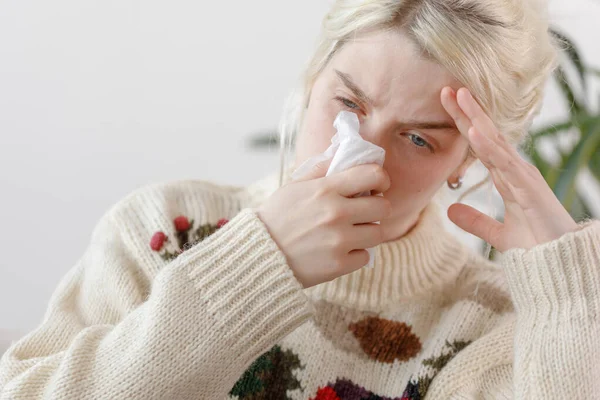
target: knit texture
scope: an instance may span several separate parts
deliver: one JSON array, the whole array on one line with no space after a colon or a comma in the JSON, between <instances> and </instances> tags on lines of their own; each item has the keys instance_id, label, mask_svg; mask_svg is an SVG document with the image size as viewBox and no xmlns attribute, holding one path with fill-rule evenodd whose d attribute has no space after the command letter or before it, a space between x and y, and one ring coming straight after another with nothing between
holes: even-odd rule
<instances>
[{"instance_id":1,"label":"knit texture","mask_svg":"<svg viewBox=\"0 0 600 400\"><path fill-rule=\"evenodd\" d=\"M499 263L492 263L471 252L444 229L439 208L432 203L422 213L418 224L405 237L376 246L375 265L307 289L297 281L283 254L254 210L276 187L275 174L242 189L193 180L156 184L137 189L109 209L97 223L86 251L56 287L40 325L12 345L0 360L0 400L28 399L292 399L296 400L473 399L600 399L600 221L582 222L579 230L530 250L514 249L503 254Z\"/></svg>"}]
</instances>

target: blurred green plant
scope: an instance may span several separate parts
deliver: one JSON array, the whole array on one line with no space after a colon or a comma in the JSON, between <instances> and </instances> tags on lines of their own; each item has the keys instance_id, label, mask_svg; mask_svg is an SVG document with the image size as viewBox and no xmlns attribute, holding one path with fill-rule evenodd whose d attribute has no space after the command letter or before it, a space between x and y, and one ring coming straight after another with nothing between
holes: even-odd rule
<instances>
[{"instance_id":1,"label":"blurred green plant","mask_svg":"<svg viewBox=\"0 0 600 400\"><path fill-rule=\"evenodd\" d=\"M552 34L564 45L564 56L555 71L554 77L560 88L569 109L569 115L565 120L531 131L531 141L525 151L531 158L532 163L538 168L560 201L577 221L592 215L585 201L577 190L576 185L576 178L583 168L587 167L596 178L600 181L600 113L592 108L589 101L592 95L589 79L600 77L600 71L588 68L583 63L580 51L570 39L556 29L551 29ZM555 146L560 155L559 163L549 161L543 158L539 152L541 141L553 138L555 144L560 140L559 135L576 135L572 148L565 150Z\"/></svg>"}]
</instances>

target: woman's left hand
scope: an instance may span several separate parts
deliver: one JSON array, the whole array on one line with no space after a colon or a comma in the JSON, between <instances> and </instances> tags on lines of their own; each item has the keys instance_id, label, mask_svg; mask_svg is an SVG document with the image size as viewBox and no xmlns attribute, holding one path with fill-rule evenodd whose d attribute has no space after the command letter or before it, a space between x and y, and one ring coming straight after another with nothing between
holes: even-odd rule
<instances>
[{"instance_id":1,"label":"woman's left hand","mask_svg":"<svg viewBox=\"0 0 600 400\"><path fill-rule=\"evenodd\" d=\"M443 106L454 120L462 135L467 138L478 159L484 164L489 171L496 187L503 199L505 207L504 223L502 223L466 205L458 203L451 206L448 211L449 218L462 229L483 239L502 252L515 248L529 249L537 245L557 239L567 233L577 230L578 225L559 201L537 168L522 158L515 147L508 143L489 117L475 100L466 88L460 88L456 94L452 88L447 87L442 90L441 97Z\"/></svg>"}]
</instances>

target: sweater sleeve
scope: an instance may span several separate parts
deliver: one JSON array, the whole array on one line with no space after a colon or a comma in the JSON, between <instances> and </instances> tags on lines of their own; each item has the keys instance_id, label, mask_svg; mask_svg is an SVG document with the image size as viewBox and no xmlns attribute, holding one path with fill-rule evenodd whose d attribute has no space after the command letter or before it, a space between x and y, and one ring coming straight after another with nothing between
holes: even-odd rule
<instances>
[{"instance_id":1,"label":"sweater sleeve","mask_svg":"<svg viewBox=\"0 0 600 400\"><path fill-rule=\"evenodd\" d=\"M464 349L449 363L455 366L440 380L442 374L434 379L425 399L467 400L482 399L599 399L600 389L600 221L588 221L580 225L578 230L551 242L539 245L529 250L513 249L502 253L501 262L515 312L506 314L498 320L493 330Z\"/></svg>"},{"instance_id":2,"label":"sweater sleeve","mask_svg":"<svg viewBox=\"0 0 600 400\"><path fill-rule=\"evenodd\" d=\"M503 262L516 313L516 322L514 336L514 349L513 382L514 398L523 399L575 398L580 399L598 398L600 391L600 221L589 221L580 225L578 230L551 242L537 246L529 250L513 249L503 253Z\"/></svg>"},{"instance_id":3,"label":"sweater sleeve","mask_svg":"<svg viewBox=\"0 0 600 400\"><path fill-rule=\"evenodd\" d=\"M135 251L124 243L122 232L128 225L109 212L95 226L91 242L78 262L62 279L52 296L41 325L10 346L0 361L0 400L37 399L223 399L246 368L261 354L308 319L314 310L286 262L285 257L252 210L244 209L221 229L165 265L150 283L145 267L139 264Z\"/></svg>"}]
</instances>

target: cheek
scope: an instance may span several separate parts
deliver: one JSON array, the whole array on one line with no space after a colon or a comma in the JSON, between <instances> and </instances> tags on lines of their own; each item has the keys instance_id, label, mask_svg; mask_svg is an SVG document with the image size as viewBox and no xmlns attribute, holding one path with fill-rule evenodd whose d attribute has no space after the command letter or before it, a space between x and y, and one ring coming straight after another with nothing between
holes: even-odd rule
<instances>
[{"instance_id":1,"label":"cheek","mask_svg":"<svg viewBox=\"0 0 600 400\"><path fill-rule=\"evenodd\" d=\"M406 192L428 192L427 188L437 185L440 180L439 177L439 170L431 166L425 167L424 163L413 163L408 160L404 160L403 162L393 164L389 166L388 171L392 180L394 187L401 188Z\"/></svg>"},{"instance_id":2,"label":"cheek","mask_svg":"<svg viewBox=\"0 0 600 400\"><path fill-rule=\"evenodd\" d=\"M447 159L439 155L429 155L425 156L416 154L387 154L385 167L392 181L392 186L390 190L390 195L394 197L399 196L406 196L410 197L419 196L428 196L436 192L451 173L449 164Z\"/></svg>"}]
</instances>

